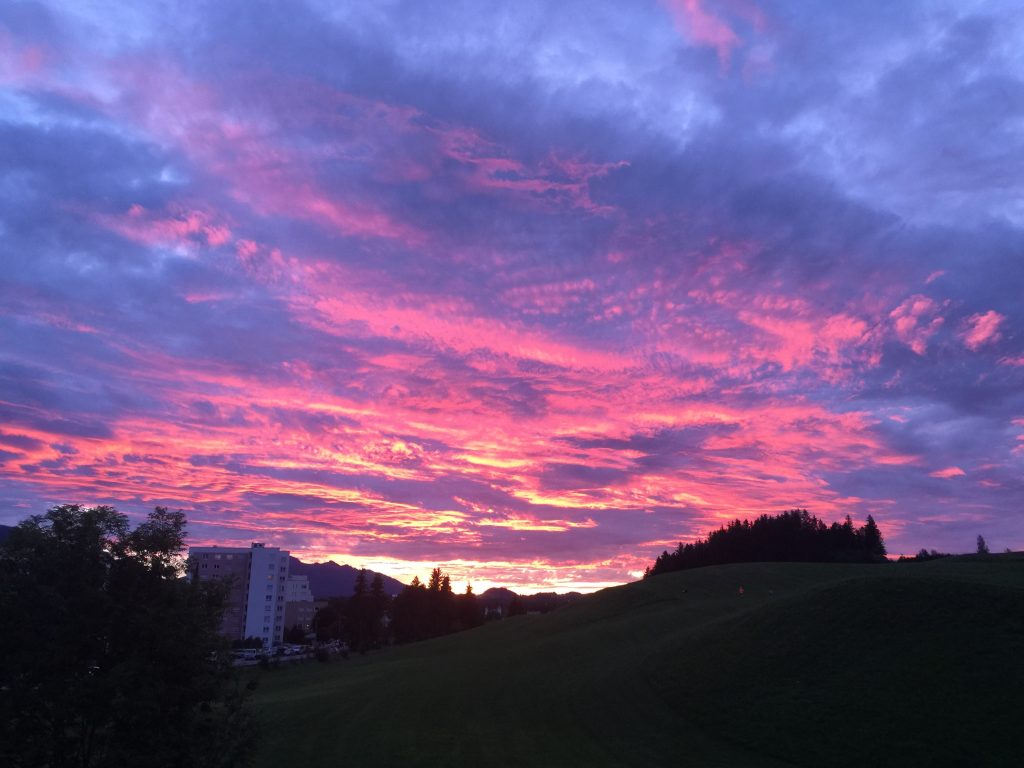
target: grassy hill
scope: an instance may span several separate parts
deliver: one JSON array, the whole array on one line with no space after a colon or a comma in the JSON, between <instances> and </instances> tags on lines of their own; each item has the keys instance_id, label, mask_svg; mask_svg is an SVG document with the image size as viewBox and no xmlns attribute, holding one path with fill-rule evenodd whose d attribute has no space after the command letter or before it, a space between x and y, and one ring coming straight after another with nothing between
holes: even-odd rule
<instances>
[{"instance_id":1,"label":"grassy hill","mask_svg":"<svg viewBox=\"0 0 1024 768\"><path fill-rule=\"evenodd\" d=\"M980 561L961 559L889 565L745 564L679 572L604 591L552 614L511 619L472 631L342 662L273 671L262 675L256 701L265 723L260 766L629 766L674 765L711 766L1019 765L1019 720L1024 708L1024 560L1007 554Z\"/></svg>"}]
</instances>

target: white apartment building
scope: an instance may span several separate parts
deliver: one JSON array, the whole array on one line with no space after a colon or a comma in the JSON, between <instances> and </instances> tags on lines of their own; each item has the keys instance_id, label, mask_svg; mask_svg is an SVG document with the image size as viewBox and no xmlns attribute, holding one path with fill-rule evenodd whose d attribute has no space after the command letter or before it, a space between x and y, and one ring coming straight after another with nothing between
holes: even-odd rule
<instances>
[{"instance_id":1,"label":"white apartment building","mask_svg":"<svg viewBox=\"0 0 1024 768\"><path fill-rule=\"evenodd\" d=\"M208 547L190 547L189 552L189 569L191 577L202 580L215 579L232 581L221 633L233 640L259 636L266 648L282 640L285 624L285 608L288 579L289 552L254 542L250 548L212 546Z\"/></svg>"},{"instance_id":2,"label":"white apartment building","mask_svg":"<svg viewBox=\"0 0 1024 768\"><path fill-rule=\"evenodd\" d=\"M310 588L308 575L289 575L286 584L286 593L285 602L313 602L313 597Z\"/></svg>"}]
</instances>

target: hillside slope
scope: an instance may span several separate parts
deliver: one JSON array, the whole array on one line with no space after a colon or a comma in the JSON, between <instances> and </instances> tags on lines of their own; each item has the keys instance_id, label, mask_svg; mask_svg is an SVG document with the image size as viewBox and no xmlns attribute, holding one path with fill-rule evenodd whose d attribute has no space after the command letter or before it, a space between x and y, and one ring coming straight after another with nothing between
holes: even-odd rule
<instances>
[{"instance_id":1,"label":"hillside slope","mask_svg":"<svg viewBox=\"0 0 1024 768\"><path fill-rule=\"evenodd\" d=\"M958 561L878 565L764 564L725 566L675 573L597 593L553 614L512 619L469 632L341 663L272 672L262 677L256 699L267 724L259 765L451 766L844 765L1017 765L1016 721L1024 707L1024 561L998 557L982 562Z\"/></svg>"}]
</instances>

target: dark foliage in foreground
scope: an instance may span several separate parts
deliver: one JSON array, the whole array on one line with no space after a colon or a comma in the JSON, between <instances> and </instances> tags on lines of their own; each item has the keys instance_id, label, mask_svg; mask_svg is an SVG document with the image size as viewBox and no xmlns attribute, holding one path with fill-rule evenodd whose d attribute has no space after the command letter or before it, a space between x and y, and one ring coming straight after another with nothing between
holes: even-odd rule
<instances>
[{"instance_id":1,"label":"dark foliage in foreground","mask_svg":"<svg viewBox=\"0 0 1024 768\"><path fill-rule=\"evenodd\" d=\"M645 572L645 577L681 570L722 564L752 562L883 562L886 554L881 533L870 514L864 526L855 529L849 516L842 522L828 526L804 509L794 509L776 516L762 515L752 522L736 520L694 543L681 544L672 552L664 551Z\"/></svg>"},{"instance_id":2,"label":"dark foliage in foreground","mask_svg":"<svg viewBox=\"0 0 1024 768\"><path fill-rule=\"evenodd\" d=\"M5 622L0 637L0 764L7 766L90 767L237 766L249 763L252 731L244 695L232 673L218 635L224 597L222 587L212 582L189 582L182 578L185 516L159 507L132 532L125 516L110 507L64 505L22 522L0 548L0 614Z\"/></svg>"}]
</instances>

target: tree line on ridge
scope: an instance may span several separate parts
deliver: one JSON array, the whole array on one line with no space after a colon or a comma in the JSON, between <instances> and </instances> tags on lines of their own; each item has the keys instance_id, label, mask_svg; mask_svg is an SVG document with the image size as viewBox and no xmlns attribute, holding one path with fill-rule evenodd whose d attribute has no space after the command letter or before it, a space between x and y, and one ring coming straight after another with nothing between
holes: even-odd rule
<instances>
[{"instance_id":1,"label":"tree line on ridge","mask_svg":"<svg viewBox=\"0 0 1024 768\"><path fill-rule=\"evenodd\" d=\"M886 550L881 532L870 514L863 526L855 528L849 515L843 522L828 525L803 509L794 509L774 516L765 514L752 521L735 520L695 542L679 543L675 550L663 552L645 572L645 578L669 572L722 564L752 562L883 562L886 558Z\"/></svg>"}]
</instances>

